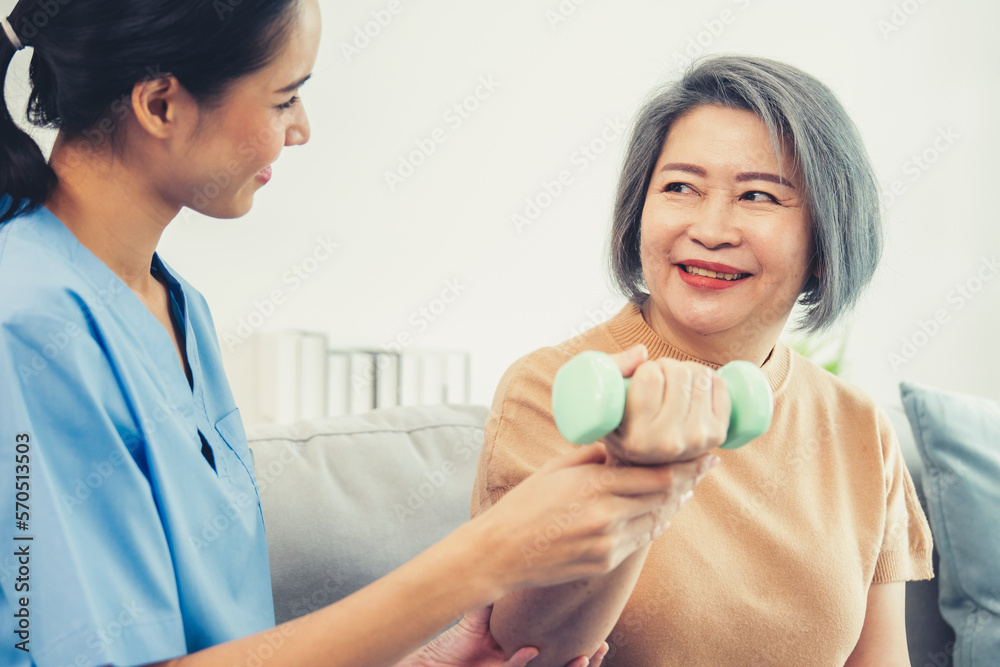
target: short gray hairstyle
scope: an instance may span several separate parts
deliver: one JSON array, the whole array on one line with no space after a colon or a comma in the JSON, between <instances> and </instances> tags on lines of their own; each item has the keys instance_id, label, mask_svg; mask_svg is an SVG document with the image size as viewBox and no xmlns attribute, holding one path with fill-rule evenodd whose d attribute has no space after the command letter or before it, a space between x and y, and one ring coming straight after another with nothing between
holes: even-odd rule
<instances>
[{"instance_id":1,"label":"short gray hairstyle","mask_svg":"<svg viewBox=\"0 0 1000 667\"><path fill-rule=\"evenodd\" d=\"M810 276L797 301L806 309L794 329L815 334L831 326L855 305L875 273L884 246L878 182L857 128L831 90L815 78L787 64L764 58L741 56L716 56L696 61L679 80L654 95L644 105L635 121L619 180L609 246L609 266L615 286L633 302L641 306L649 296L642 272L640 249L640 223L649 182L672 123L687 112L702 105L717 105L749 111L761 118L768 127L779 159L786 141L803 177L816 251L822 277Z\"/></svg>"}]
</instances>

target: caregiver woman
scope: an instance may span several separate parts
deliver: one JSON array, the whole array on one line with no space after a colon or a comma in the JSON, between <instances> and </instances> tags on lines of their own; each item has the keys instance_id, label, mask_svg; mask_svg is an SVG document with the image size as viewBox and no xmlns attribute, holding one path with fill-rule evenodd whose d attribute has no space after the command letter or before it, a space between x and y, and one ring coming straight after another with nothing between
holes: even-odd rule
<instances>
[{"instance_id":1,"label":"caregiver woman","mask_svg":"<svg viewBox=\"0 0 1000 667\"><path fill-rule=\"evenodd\" d=\"M479 514L548 460L573 449L556 431L546 398L558 366L583 349L619 352L639 342L647 346L651 359L688 365L689 375L663 391L703 392L716 384L709 370L738 358L760 365L775 394L774 418L769 433L740 449L717 451L722 461L698 486L664 534L609 573L554 587L517 591L496 602L491 622L494 636L508 651L527 642L541 648L536 662L547 666L596 647L606 636L611 648L605 663L615 666L708 665L908 665L904 619L904 580L932 578L930 533L887 417L865 393L793 352L778 339L796 301L805 306L802 328L819 332L851 308L876 270L882 241L876 180L857 131L833 93L815 79L788 65L760 58L716 57L699 62L679 81L653 97L640 112L625 157L611 231L610 261L615 281L630 301L613 319L559 346L541 349L517 361L500 381L481 452L472 514ZM633 421L607 445L614 456L635 464L657 463L687 456L682 447L657 450L633 427L644 407L637 399L628 411ZM657 381L641 365L631 384Z\"/></svg>"},{"instance_id":2,"label":"caregiver woman","mask_svg":"<svg viewBox=\"0 0 1000 667\"><path fill-rule=\"evenodd\" d=\"M310 129L297 93L314 66L321 34L317 0L84 0L20 1L1 26L0 83L19 47L32 48L29 117L34 124L60 130L48 161L0 103L0 334L0 665L136 665L166 661L179 665L385 666L401 659L412 665L525 665L538 651L526 646L507 662L488 632L489 602L515 590L607 573L650 540L699 472L698 466L628 470L609 479L605 447L596 444L552 461L484 517L470 522L402 567L344 600L275 629L264 527L246 439L221 363L215 330L204 299L154 252L164 229L184 205L219 219L247 214L283 147L306 143ZM551 523L551 518L583 505L585 519L567 527L542 555L527 561L520 550ZM231 525L209 544L194 537L223 511ZM617 358L626 375L644 360L641 347ZM426 646L421 645L468 612L460 624Z\"/></svg>"}]
</instances>

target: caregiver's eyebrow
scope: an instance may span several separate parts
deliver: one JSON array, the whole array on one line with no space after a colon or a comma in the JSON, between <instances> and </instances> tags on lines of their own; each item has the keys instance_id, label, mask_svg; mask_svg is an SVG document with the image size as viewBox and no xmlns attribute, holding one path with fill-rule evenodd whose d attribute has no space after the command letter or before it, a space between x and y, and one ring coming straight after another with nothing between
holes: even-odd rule
<instances>
[{"instance_id":1,"label":"caregiver's eyebrow","mask_svg":"<svg viewBox=\"0 0 1000 667\"><path fill-rule=\"evenodd\" d=\"M285 94L293 92L299 88L307 81L312 77L312 74L310 73L298 81L283 88L276 91L277 94Z\"/></svg>"}]
</instances>

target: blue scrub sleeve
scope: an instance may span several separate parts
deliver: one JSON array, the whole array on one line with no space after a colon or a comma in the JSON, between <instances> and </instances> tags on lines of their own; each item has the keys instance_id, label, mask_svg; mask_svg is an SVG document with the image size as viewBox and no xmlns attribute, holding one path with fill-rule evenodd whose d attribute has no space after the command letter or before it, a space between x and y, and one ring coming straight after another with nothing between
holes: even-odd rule
<instances>
[{"instance_id":1,"label":"blue scrub sleeve","mask_svg":"<svg viewBox=\"0 0 1000 667\"><path fill-rule=\"evenodd\" d=\"M187 652L173 565L159 513L146 475L142 431L99 336L84 317L60 317L47 312L19 314L0 325L0 435L3 477L0 482L0 587L0 664L46 666L137 665L179 656ZM16 648L26 612L28 620L30 654ZM19 480L22 494L27 480L27 501L16 506ZM15 511L28 513L24 524L15 522Z\"/></svg>"}]
</instances>

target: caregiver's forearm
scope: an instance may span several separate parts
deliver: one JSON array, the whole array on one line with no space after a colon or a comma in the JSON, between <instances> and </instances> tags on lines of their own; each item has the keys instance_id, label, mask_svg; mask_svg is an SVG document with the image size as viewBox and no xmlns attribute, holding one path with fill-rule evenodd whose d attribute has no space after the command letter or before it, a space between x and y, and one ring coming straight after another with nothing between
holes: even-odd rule
<instances>
[{"instance_id":1,"label":"caregiver's forearm","mask_svg":"<svg viewBox=\"0 0 1000 667\"><path fill-rule=\"evenodd\" d=\"M403 566L343 600L272 629L157 665L165 667L215 667L219 665L258 664L264 667L375 667L395 664L469 611L488 604L508 589L494 571L494 564L485 562L483 545L489 546L489 536L482 533L482 522L469 522Z\"/></svg>"},{"instance_id":2,"label":"caregiver's forearm","mask_svg":"<svg viewBox=\"0 0 1000 667\"><path fill-rule=\"evenodd\" d=\"M561 667L578 655L593 655L613 629L633 590L645 562L650 544L634 552L609 574L550 587L518 590L496 601L491 619L491 632L508 658L520 647L530 645L538 648L540 652L529 667Z\"/></svg>"}]
</instances>

